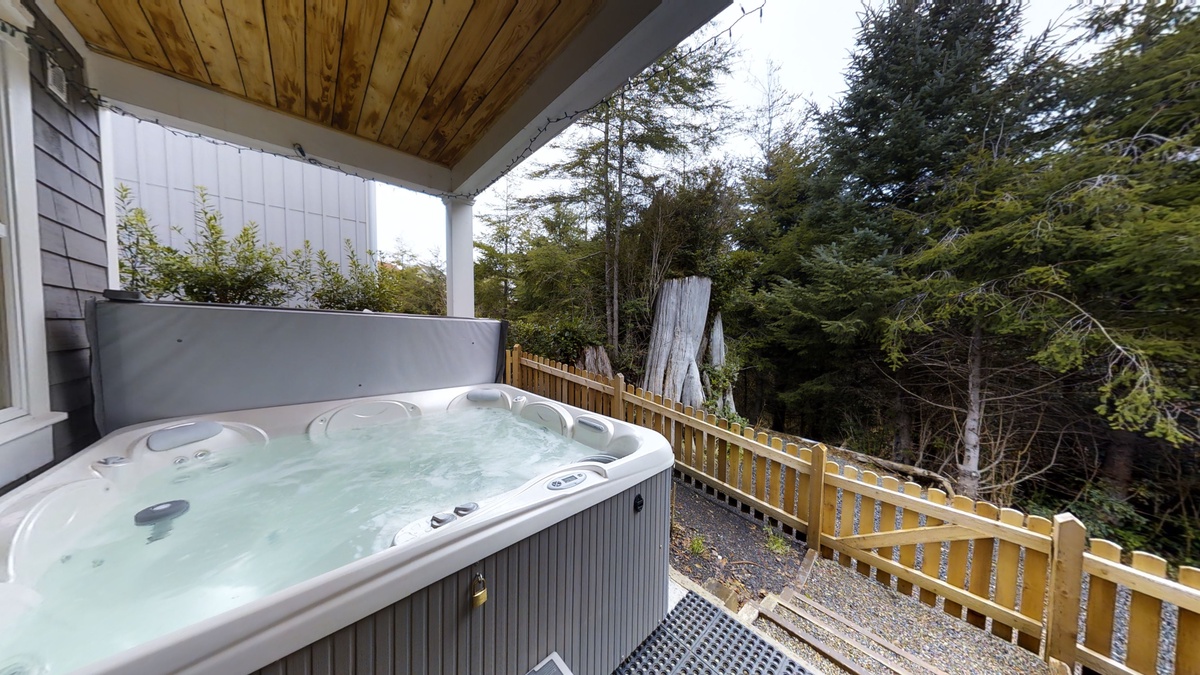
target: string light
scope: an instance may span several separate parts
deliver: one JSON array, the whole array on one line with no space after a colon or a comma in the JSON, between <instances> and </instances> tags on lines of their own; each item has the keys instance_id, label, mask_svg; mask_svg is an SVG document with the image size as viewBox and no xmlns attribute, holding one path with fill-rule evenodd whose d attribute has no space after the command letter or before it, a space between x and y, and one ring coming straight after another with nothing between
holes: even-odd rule
<instances>
[{"instance_id":1,"label":"string light","mask_svg":"<svg viewBox=\"0 0 1200 675\"><path fill-rule=\"evenodd\" d=\"M760 4L748 11L739 6L742 12L730 25L686 51L677 54L667 63L657 65L631 78L616 92L605 97L588 107L548 118L536 128L521 151L508 162L496 177L480 188L467 193L457 193L416 188L405 188L439 198L474 199L508 174L535 151L540 138L557 125L564 123L568 125L576 119L609 104L621 92L647 83L665 72L669 78L672 68L727 35L731 41L733 28L745 18L757 14L760 19L767 0L763 0ZM64 67L68 84L83 91L83 102L138 121L156 124L175 136L209 143L216 146L234 149L240 154L242 150L249 149L263 154L302 162L363 180L375 180L338 165L325 162L307 154L300 143L293 143L293 155L257 148L250 148L200 134L175 128L155 118L137 114L99 95L82 83L82 78L72 76L80 69L77 63ZM0 19L0 31L12 36L23 35L30 47L42 54L53 58L56 53L66 52L61 48L49 48L38 43L37 36Z\"/></svg>"}]
</instances>

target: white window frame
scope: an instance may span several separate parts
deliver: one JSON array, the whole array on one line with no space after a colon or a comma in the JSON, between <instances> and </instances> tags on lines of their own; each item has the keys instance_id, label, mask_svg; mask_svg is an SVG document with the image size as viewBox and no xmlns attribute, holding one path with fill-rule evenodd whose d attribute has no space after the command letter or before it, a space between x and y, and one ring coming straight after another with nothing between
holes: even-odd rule
<instances>
[{"instance_id":1,"label":"white window frame","mask_svg":"<svg viewBox=\"0 0 1200 675\"><path fill-rule=\"evenodd\" d=\"M9 363L11 406L0 410L0 486L54 459L49 427L67 417L65 413L51 411L49 390L34 144L30 57L24 35L13 36L0 31L0 211L4 239L0 254L4 256L4 297L0 310L5 313L7 352ZM0 18L22 30L32 28L34 17L15 0L0 0Z\"/></svg>"}]
</instances>

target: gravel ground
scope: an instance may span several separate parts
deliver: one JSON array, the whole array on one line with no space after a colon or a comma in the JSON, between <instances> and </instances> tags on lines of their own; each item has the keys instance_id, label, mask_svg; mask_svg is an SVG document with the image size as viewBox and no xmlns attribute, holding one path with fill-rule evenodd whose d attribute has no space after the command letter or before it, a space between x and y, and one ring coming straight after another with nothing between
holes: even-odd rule
<instances>
[{"instance_id":1,"label":"gravel ground","mask_svg":"<svg viewBox=\"0 0 1200 675\"><path fill-rule=\"evenodd\" d=\"M917 600L865 579L858 573L827 560L818 560L812 574L801 593L946 672L995 675L1018 673L1040 674L1049 672L1044 663L1035 655L953 618L936 608L928 607ZM836 647L847 649L840 641L780 607L780 613L812 631L818 637ZM869 672L888 673L887 669L871 661L859 663ZM839 672L822 658L815 656L809 661L818 666L817 659L833 669L825 672Z\"/></svg>"},{"instance_id":2,"label":"gravel ground","mask_svg":"<svg viewBox=\"0 0 1200 675\"><path fill-rule=\"evenodd\" d=\"M778 593L799 574L805 550L804 544L789 538L781 538L778 544L784 548L779 552L768 550L768 533L761 523L703 495L693 488L676 483L674 492L671 548L671 565L701 585L712 577L736 590L740 602L762 599L768 593ZM700 552L692 552L693 543Z\"/></svg>"}]
</instances>

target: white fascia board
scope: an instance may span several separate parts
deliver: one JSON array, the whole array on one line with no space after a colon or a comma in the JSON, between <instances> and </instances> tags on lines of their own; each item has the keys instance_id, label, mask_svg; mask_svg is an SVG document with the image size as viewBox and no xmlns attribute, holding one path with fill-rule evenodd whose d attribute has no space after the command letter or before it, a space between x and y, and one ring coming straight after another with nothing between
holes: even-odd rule
<instances>
[{"instance_id":1,"label":"white fascia board","mask_svg":"<svg viewBox=\"0 0 1200 675\"><path fill-rule=\"evenodd\" d=\"M296 157L293 145L300 144L307 156L365 178L375 179L409 189L437 194L450 192L450 171L445 167L365 139L258 105L225 93L200 86L93 52L86 58L90 85L102 96L137 116L158 121L162 124L248 147Z\"/></svg>"},{"instance_id":2,"label":"white fascia board","mask_svg":"<svg viewBox=\"0 0 1200 675\"><path fill-rule=\"evenodd\" d=\"M470 194L491 184L528 146L540 126L567 113L589 108L617 89L730 5L733 0L663 0L656 6L643 0L610 1L543 72L524 95L502 115L484 137L453 169L453 192L460 194ZM533 151L543 146L570 125L570 119L550 125L534 142ZM613 36L624 36L613 45Z\"/></svg>"}]
</instances>

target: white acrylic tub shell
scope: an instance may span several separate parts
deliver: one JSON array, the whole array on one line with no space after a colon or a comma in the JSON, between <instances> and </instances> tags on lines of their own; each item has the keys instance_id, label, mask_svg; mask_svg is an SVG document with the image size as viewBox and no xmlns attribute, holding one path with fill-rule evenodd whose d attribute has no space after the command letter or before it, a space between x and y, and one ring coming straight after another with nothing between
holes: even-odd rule
<instances>
[{"instance_id":1,"label":"white acrylic tub shell","mask_svg":"<svg viewBox=\"0 0 1200 675\"><path fill-rule=\"evenodd\" d=\"M478 386L204 415L132 426L112 433L64 463L0 499L0 630L19 618L31 597L30 585L112 506L121 487L200 452L302 433L318 436L334 431L393 422L423 413L469 407L500 407L619 459L607 463L583 461L530 480L519 488L487 501L478 511L435 530L419 523L398 534L395 546L137 646L76 671L82 673L246 673L301 648L444 577L448 571L461 569L670 468L674 462L669 443L657 433L502 385ZM550 490L549 481L573 473L585 473L586 479L566 489ZM156 453L147 446L153 433L173 430L155 437L155 447L179 445Z\"/></svg>"}]
</instances>

